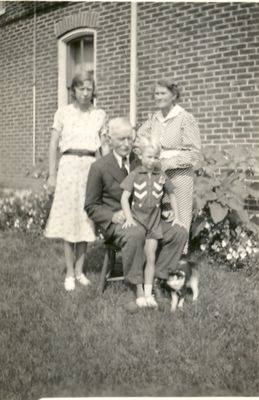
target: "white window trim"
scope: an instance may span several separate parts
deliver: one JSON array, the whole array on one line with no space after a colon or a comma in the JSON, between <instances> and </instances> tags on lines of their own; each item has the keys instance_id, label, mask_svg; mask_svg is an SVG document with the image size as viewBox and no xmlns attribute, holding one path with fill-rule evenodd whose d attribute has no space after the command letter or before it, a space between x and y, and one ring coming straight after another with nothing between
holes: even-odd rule
<instances>
[{"instance_id":1,"label":"white window trim","mask_svg":"<svg viewBox=\"0 0 259 400\"><path fill-rule=\"evenodd\" d=\"M72 40L76 38L90 33L93 34L93 38L94 58L93 62L94 66L94 79L96 83L96 30L92 29L84 28L80 28L72 31L60 38L58 42L58 107L65 106L68 102L67 97L67 86L66 88L67 80L67 43Z\"/></svg>"},{"instance_id":2,"label":"white window trim","mask_svg":"<svg viewBox=\"0 0 259 400\"><path fill-rule=\"evenodd\" d=\"M0 15L1 15L5 14L6 8L6 1L0 1Z\"/></svg>"}]
</instances>

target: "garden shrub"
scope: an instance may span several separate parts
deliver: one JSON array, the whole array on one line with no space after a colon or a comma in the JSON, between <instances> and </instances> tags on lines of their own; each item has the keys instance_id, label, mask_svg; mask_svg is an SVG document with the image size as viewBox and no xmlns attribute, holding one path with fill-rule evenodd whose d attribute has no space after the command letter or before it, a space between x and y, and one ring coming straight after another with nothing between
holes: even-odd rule
<instances>
[{"instance_id":1,"label":"garden shrub","mask_svg":"<svg viewBox=\"0 0 259 400\"><path fill-rule=\"evenodd\" d=\"M190 250L200 252L235 269L255 265L255 258L257 254L258 237L258 231L256 226L251 220L252 215L245 209L245 201L249 196L258 201L259 192L253 188L253 179L256 171L256 159L254 150L245 148L236 148L219 151L207 148L202 151L201 160L195 171L194 196L194 209L190 240ZM36 234L41 234L46 224L53 197L46 187L47 167L40 162L29 174L41 182L41 191L0 191L0 230L13 230Z\"/></svg>"},{"instance_id":2,"label":"garden shrub","mask_svg":"<svg viewBox=\"0 0 259 400\"><path fill-rule=\"evenodd\" d=\"M7 191L9 192L2 191L0 198L0 230L11 230L31 233L36 234L42 234L42 231L45 227L52 201L52 194L47 189L45 185L40 192L35 192L30 190L16 191Z\"/></svg>"},{"instance_id":3,"label":"garden shrub","mask_svg":"<svg viewBox=\"0 0 259 400\"><path fill-rule=\"evenodd\" d=\"M194 208L193 221L191 229L191 249L200 251L229 265L233 268L237 268L245 266L254 262L257 253L258 233L257 227L252 221L252 215L248 213L245 207L245 200L249 197L259 200L259 192L253 188L253 177L257 172L255 150L246 148L232 148L219 151L211 148L207 148L202 151L200 164L196 168L194 188Z\"/></svg>"}]
</instances>

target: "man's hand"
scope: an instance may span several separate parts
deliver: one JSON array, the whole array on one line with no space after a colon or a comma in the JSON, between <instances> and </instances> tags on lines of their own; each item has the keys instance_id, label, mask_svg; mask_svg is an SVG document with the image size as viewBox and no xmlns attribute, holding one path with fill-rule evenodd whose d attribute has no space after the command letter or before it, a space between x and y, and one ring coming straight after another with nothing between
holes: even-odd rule
<instances>
[{"instance_id":1,"label":"man's hand","mask_svg":"<svg viewBox=\"0 0 259 400\"><path fill-rule=\"evenodd\" d=\"M167 222L172 222L174 220L175 216L173 210L163 210L162 213L162 215L166 221Z\"/></svg>"},{"instance_id":2,"label":"man's hand","mask_svg":"<svg viewBox=\"0 0 259 400\"><path fill-rule=\"evenodd\" d=\"M185 224L178 218L180 217L176 217L173 221L172 226L177 224L181 227L185 227L183 228L187 229Z\"/></svg>"},{"instance_id":3,"label":"man's hand","mask_svg":"<svg viewBox=\"0 0 259 400\"><path fill-rule=\"evenodd\" d=\"M112 223L116 224L120 224L124 223L125 219L125 218L124 214L122 210L118 211L116 211L113 215L112 219Z\"/></svg>"}]
</instances>

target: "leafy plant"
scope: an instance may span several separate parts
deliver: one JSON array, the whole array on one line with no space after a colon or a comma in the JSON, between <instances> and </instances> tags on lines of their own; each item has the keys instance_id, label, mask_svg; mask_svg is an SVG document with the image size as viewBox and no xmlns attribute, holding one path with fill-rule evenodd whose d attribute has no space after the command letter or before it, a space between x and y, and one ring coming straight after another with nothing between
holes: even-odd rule
<instances>
[{"instance_id":1,"label":"leafy plant","mask_svg":"<svg viewBox=\"0 0 259 400\"><path fill-rule=\"evenodd\" d=\"M209 148L203 150L200 163L196 168L196 172L194 186L194 210L193 221L191 230L192 246L211 253L219 253L221 248L221 257L227 261L233 260L232 264L237 266L238 262L255 253L252 251L246 254L242 250L244 247L244 238L252 243L252 248L255 248L257 243L256 237L258 232L256 225L251 220L251 216L248 212L245 206L245 202L249 196L257 200L259 199L259 191L254 188L252 179L257 172L255 150L246 148L234 148L226 149L221 151ZM238 233L240 228L243 237L242 244ZM240 253L242 257L236 256ZM234 252L233 257L230 255Z\"/></svg>"},{"instance_id":2,"label":"leafy plant","mask_svg":"<svg viewBox=\"0 0 259 400\"><path fill-rule=\"evenodd\" d=\"M259 191L254 189L252 185L248 180L252 178L257 171L255 154L252 154L252 150L245 148L235 148L226 150L218 151L214 149L209 149L203 150L201 162L196 168L196 174L194 186L194 195L195 199L193 232L194 236L206 225L202 214L206 211L210 216L215 225L220 222L230 215L237 220L237 224L241 222L248 230L255 231L255 226L251 223L251 219L245 207L245 200L250 196L258 200L259 198Z\"/></svg>"}]
</instances>

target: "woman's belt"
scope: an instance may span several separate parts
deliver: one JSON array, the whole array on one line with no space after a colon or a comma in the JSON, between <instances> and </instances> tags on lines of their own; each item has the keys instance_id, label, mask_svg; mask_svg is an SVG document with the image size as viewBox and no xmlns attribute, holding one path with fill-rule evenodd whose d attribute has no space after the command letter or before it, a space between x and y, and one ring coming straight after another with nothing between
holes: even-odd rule
<instances>
[{"instance_id":1,"label":"woman's belt","mask_svg":"<svg viewBox=\"0 0 259 400\"><path fill-rule=\"evenodd\" d=\"M61 155L75 155L80 157L84 156L88 156L95 157L95 152L90 151L86 150L69 149L62 153L64 154Z\"/></svg>"}]
</instances>

